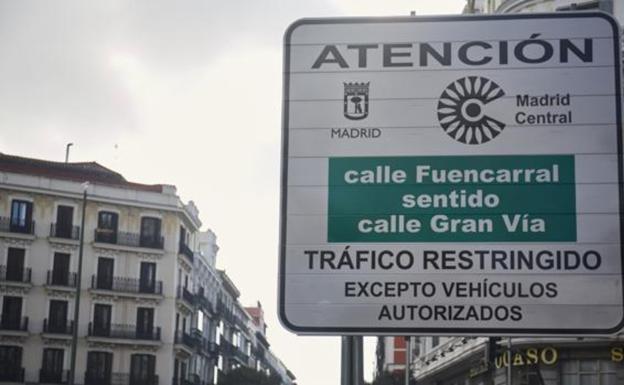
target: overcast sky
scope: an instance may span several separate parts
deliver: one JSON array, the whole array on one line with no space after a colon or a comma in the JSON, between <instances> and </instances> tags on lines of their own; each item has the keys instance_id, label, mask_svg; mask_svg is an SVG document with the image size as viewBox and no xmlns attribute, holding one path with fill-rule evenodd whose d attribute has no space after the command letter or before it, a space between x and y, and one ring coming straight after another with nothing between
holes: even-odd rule
<instances>
[{"instance_id":1,"label":"overcast sky","mask_svg":"<svg viewBox=\"0 0 624 385\"><path fill-rule=\"evenodd\" d=\"M339 385L339 337L298 337L284 330L278 323L276 311L281 109L282 34L289 24L301 17L407 15L413 10L420 14L458 14L466 0L169 0L44 1L0 0L0 151L11 154L63 161L66 142L75 142L69 161L95 161L122 173L127 179L138 182L175 184L183 200L195 200L205 227L216 232L220 249L217 266L225 268L242 292L243 304L262 302L269 327L267 334L273 350L297 376L299 385ZM367 378L372 377L372 339L367 342Z\"/></svg>"}]
</instances>

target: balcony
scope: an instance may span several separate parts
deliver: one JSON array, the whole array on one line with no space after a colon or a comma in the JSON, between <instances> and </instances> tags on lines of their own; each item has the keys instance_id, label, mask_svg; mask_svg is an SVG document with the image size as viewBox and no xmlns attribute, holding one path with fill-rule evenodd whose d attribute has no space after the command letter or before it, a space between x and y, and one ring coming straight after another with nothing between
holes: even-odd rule
<instances>
[{"instance_id":1,"label":"balcony","mask_svg":"<svg viewBox=\"0 0 624 385\"><path fill-rule=\"evenodd\" d=\"M198 342L198 347L199 349L204 355L216 357L219 351L219 345L215 342L209 341L209 340L205 338L201 338Z\"/></svg>"},{"instance_id":2,"label":"balcony","mask_svg":"<svg viewBox=\"0 0 624 385\"><path fill-rule=\"evenodd\" d=\"M105 290L117 292L139 294L145 294L162 295L163 291L163 286L162 281L150 281L133 278L119 277L99 277L93 274L91 282L91 288L97 290Z\"/></svg>"},{"instance_id":3,"label":"balcony","mask_svg":"<svg viewBox=\"0 0 624 385\"><path fill-rule=\"evenodd\" d=\"M236 316L234 316L234 323L242 330L247 330L247 325L244 319L240 317Z\"/></svg>"},{"instance_id":4,"label":"balcony","mask_svg":"<svg viewBox=\"0 0 624 385\"><path fill-rule=\"evenodd\" d=\"M50 322L46 317L43 324L43 333L56 334L68 335L72 335L73 331L74 323L73 321L68 321L64 323L60 323Z\"/></svg>"},{"instance_id":5,"label":"balcony","mask_svg":"<svg viewBox=\"0 0 624 385\"><path fill-rule=\"evenodd\" d=\"M9 382L24 383L24 368L20 367L4 366L0 366L0 382Z\"/></svg>"},{"instance_id":6,"label":"balcony","mask_svg":"<svg viewBox=\"0 0 624 385\"><path fill-rule=\"evenodd\" d=\"M103 375L100 373L87 371L85 374L85 384L90 385L159 385L159 380L158 376L153 374L149 375L137 375L125 373L111 373L107 375Z\"/></svg>"},{"instance_id":7,"label":"balcony","mask_svg":"<svg viewBox=\"0 0 624 385\"><path fill-rule=\"evenodd\" d=\"M15 318L10 316L6 317L4 315L0 315L0 331L9 331L28 332L28 321L29 321L28 317Z\"/></svg>"},{"instance_id":8,"label":"balcony","mask_svg":"<svg viewBox=\"0 0 624 385\"><path fill-rule=\"evenodd\" d=\"M179 253L185 256L191 263L191 265L194 261L194 254L190 247L183 242L181 241L179 244Z\"/></svg>"},{"instance_id":9,"label":"balcony","mask_svg":"<svg viewBox=\"0 0 624 385\"><path fill-rule=\"evenodd\" d=\"M172 385L200 385L200 377L194 374L190 375L186 378L176 379L175 377L172 381Z\"/></svg>"},{"instance_id":10,"label":"balcony","mask_svg":"<svg viewBox=\"0 0 624 385\"><path fill-rule=\"evenodd\" d=\"M183 331L176 331L175 336L175 341L174 339L175 344L181 344L191 349L194 349L200 345L201 341L197 338L194 336Z\"/></svg>"},{"instance_id":11,"label":"balcony","mask_svg":"<svg viewBox=\"0 0 624 385\"><path fill-rule=\"evenodd\" d=\"M198 293L197 295L196 293L195 299L196 303L205 311L211 314L215 314L215 311L211 301L206 297L205 296Z\"/></svg>"},{"instance_id":12,"label":"balcony","mask_svg":"<svg viewBox=\"0 0 624 385\"><path fill-rule=\"evenodd\" d=\"M75 240L75 241L79 240L80 234L80 226L76 226L58 225L56 223L52 223L50 227L50 237L66 239L71 240Z\"/></svg>"},{"instance_id":13,"label":"balcony","mask_svg":"<svg viewBox=\"0 0 624 385\"><path fill-rule=\"evenodd\" d=\"M48 270L46 278L46 285L51 286L58 286L71 288L75 288L77 283L77 274L75 273L55 271L53 270Z\"/></svg>"},{"instance_id":14,"label":"balcony","mask_svg":"<svg viewBox=\"0 0 624 385\"><path fill-rule=\"evenodd\" d=\"M41 369L39 372L39 382L42 384L67 384L69 377L69 370L63 370L53 371Z\"/></svg>"},{"instance_id":15,"label":"balcony","mask_svg":"<svg viewBox=\"0 0 624 385\"><path fill-rule=\"evenodd\" d=\"M0 281L11 282L26 284L31 284L31 277L32 273L31 268L26 268L14 269L8 270L6 265L0 265Z\"/></svg>"},{"instance_id":16,"label":"balcony","mask_svg":"<svg viewBox=\"0 0 624 385\"><path fill-rule=\"evenodd\" d=\"M177 298L182 300L186 302L190 305L191 309L195 304L195 295L188 290L187 287L178 286L177 291Z\"/></svg>"},{"instance_id":17,"label":"balcony","mask_svg":"<svg viewBox=\"0 0 624 385\"><path fill-rule=\"evenodd\" d=\"M162 250L164 247L164 237L161 236L157 237L146 237L136 233L123 232L119 231L116 232L108 229L96 229L94 238L97 243L113 244L121 246L140 248L145 248Z\"/></svg>"},{"instance_id":18,"label":"balcony","mask_svg":"<svg viewBox=\"0 0 624 385\"><path fill-rule=\"evenodd\" d=\"M249 356L235 345L228 341L223 338L220 343L220 348L223 353L228 356L233 357L237 359L242 363L247 365L249 358Z\"/></svg>"},{"instance_id":19,"label":"balcony","mask_svg":"<svg viewBox=\"0 0 624 385\"><path fill-rule=\"evenodd\" d=\"M217 303L217 312L223 320L227 321L232 325L234 325L236 321L236 318L232 311L226 307L225 303L219 300Z\"/></svg>"},{"instance_id":20,"label":"balcony","mask_svg":"<svg viewBox=\"0 0 624 385\"><path fill-rule=\"evenodd\" d=\"M264 362L266 358L266 353L264 348L260 346L258 346L252 350L253 354L255 357L255 359L260 361Z\"/></svg>"},{"instance_id":21,"label":"balcony","mask_svg":"<svg viewBox=\"0 0 624 385\"><path fill-rule=\"evenodd\" d=\"M108 328L104 327L96 327L91 321L88 326L88 337L99 337L115 339L141 340L148 341L161 341L161 327L155 327L150 330L139 330L135 325L115 324L111 324Z\"/></svg>"},{"instance_id":22,"label":"balcony","mask_svg":"<svg viewBox=\"0 0 624 385\"><path fill-rule=\"evenodd\" d=\"M14 218L4 217L0 217L0 232L12 233L30 235L34 235L35 225L35 221L25 221Z\"/></svg>"},{"instance_id":23,"label":"balcony","mask_svg":"<svg viewBox=\"0 0 624 385\"><path fill-rule=\"evenodd\" d=\"M257 340L263 344L266 348L269 348L270 345L265 336L261 332L257 331L256 331L255 335Z\"/></svg>"},{"instance_id":24,"label":"balcony","mask_svg":"<svg viewBox=\"0 0 624 385\"><path fill-rule=\"evenodd\" d=\"M112 385L112 380L114 373L104 374L96 372L88 371L84 373L85 375L84 383L91 385Z\"/></svg>"}]
</instances>

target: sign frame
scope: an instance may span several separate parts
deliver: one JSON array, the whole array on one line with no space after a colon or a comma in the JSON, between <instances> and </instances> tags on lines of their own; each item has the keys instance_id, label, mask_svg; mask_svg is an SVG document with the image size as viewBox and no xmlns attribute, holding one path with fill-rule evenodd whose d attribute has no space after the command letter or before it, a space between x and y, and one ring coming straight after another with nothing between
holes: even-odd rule
<instances>
[{"instance_id":1,"label":"sign frame","mask_svg":"<svg viewBox=\"0 0 624 385\"><path fill-rule=\"evenodd\" d=\"M286 313L285 291L286 283L286 253L289 140L289 107L291 38L293 33L298 27L306 25L345 24L424 23L432 23L462 21L471 21L537 19L603 18L610 24L616 37L613 44L615 90L614 94L617 131L618 191L619 203L620 249L623 308L624 309L624 173L622 110L622 86L621 82L622 60L622 50L620 42L620 24L610 15L601 11L583 12L568 12L489 15L469 15L389 17L348 17L326 18L306 18L297 20L289 26L284 35L282 119L282 129L280 207L278 287L278 318L285 328L295 333L305 335L427 335L454 336L490 336L497 335L520 336L609 336L621 331L624 326L624 310L620 322L614 327L606 329L581 328L560 330L547 328L463 328L435 327L431 328L409 327L313 327L296 325L289 320Z\"/></svg>"}]
</instances>

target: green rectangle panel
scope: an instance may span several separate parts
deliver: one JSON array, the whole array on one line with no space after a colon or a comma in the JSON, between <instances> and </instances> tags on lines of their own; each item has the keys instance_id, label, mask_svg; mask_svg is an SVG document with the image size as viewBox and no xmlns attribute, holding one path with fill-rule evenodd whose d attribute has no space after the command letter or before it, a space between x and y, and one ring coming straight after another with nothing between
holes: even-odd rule
<instances>
[{"instance_id":1,"label":"green rectangle panel","mask_svg":"<svg viewBox=\"0 0 624 385\"><path fill-rule=\"evenodd\" d=\"M574 155L543 155L539 156L474 156L420 157L354 157L329 159L328 242L576 242L576 221Z\"/></svg>"}]
</instances>

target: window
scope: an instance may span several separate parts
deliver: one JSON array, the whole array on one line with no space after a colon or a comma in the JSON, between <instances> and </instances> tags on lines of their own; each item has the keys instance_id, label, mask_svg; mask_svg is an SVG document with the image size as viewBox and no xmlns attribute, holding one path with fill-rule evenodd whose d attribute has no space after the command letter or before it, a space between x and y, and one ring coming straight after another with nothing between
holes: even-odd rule
<instances>
[{"instance_id":1,"label":"window","mask_svg":"<svg viewBox=\"0 0 624 385\"><path fill-rule=\"evenodd\" d=\"M562 384L571 385L616 385L616 370L615 363L608 360L589 359L585 360L571 360L562 362L561 381Z\"/></svg>"},{"instance_id":2,"label":"window","mask_svg":"<svg viewBox=\"0 0 624 385\"><path fill-rule=\"evenodd\" d=\"M140 245L144 247L157 247L160 245L161 233L161 221L159 218L147 217L143 217L141 220Z\"/></svg>"},{"instance_id":3,"label":"window","mask_svg":"<svg viewBox=\"0 0 624 385\"><path fill-rule=\"evenodd\" d=\"M180 244L187 245L188 245L188 233L186 229L182 226L180 226Z\"/></svg>"},{"instance_id":4,"label":"window","mask_svg":"<svg viewBox=\"0 0 624 385\"><path fill-rule=\"evenodd\" d=\"M6 280L9 281L24 282L24 271L25 249L9 247L8 250L6 272Z\"/></svg>"},{"instance_id":5,"label":"window","mask_svg":"<svg viewBox=\"0 0 624 385\"><path fill-rule=\"evenodd\" d=\"M154 308L148 308L138 307L137 310L137 320L136 331L138 339L153 339L153 331L154 327L153 323L154 319Z\"/></svg>"},{"instance_id":6,"label":"window","mask_svg":"<svg viewBox=\"0 0 624 385\"><path fill-rule=\"evenodd\" d=\"M23 382L22 356L22 348L15 346L0 346L0 381L5 382Z\"/></svg>"},{"instance_id":7,"label":"window","mask_svg":"<svg viewBox=\"0 0 624 385\"><path fill-rule=\"evenodd\" d=\"M3 301L2 313L0 323L0 328L7 330L21 330L22 328L21 322L22 306L22 297L4 296Z\"/></svg>"},{"instance_id":8,"label":"window","mask_svg":"<svg viewBox=\"0 0 624 385\"><path fill-rule=\"evenodd\" d=\"M13 200L11 206L10 231L14 232L25 233L32 233L32 202L25 201L19 200Z\"/></svg>"},{"instance_id":9,"label":"window","mask_svg":"<svg viewBox=\"0 0 624 385\"><path fill-rule=\"evenodd\" d=\"M174 360L174 373L173 375L174 381L175 384L180 377L179 370L179 361L176 357Z\"/></svg>"},{"instance_id":10,"label":"window","mask_svg":"<svg viewBox=\"0 0 624 385\"><path fill-rule=\"evenodd\" d=\"M198 311L197 314L197 329L202 332L203 332L204 328L204 314L202 311Z\"/></svg>"},{"instance_id":11,"label":"window","mask_svg":"<svg viewBox=\"0 0 624 385\"><path fill-rule=\"evenodd\" d=\"M151 262L141 262L140 267L140 281L139 288L141 292L148 293L155 293L156 289L156 264Z\"/></svg>"},{"instance_id":12,"label":"window","mask_svg":"<svg viewBox=\"0 0 624 385\"><path fill-rule=\"evenodd\" d=\"M68 306L68 302L60 300L51 300L50 304L48 322L48 332L53 333L64 333L68 332L67 322Z\"/></svg>"},{"instance_id":13,"label":"window","mask_svg":"<svg viewBox=\"0 0 624 385\"><path fill-rule=\"evenodd\" d=\"M111 381L112 367L112 353L92 351L87 354L87 371L85 377L85 383L92 385L109 385Z\"/></svg>"},{"instance_id":14,"label":"window","mask_svg":"<svg viewBox=\"0 0 624 385\"><path fill-rule=\"evenodd\" d=\"M54 285L66 286L70 286L69 277L69 272L70 254L57 252L54 254L53 267L52 274L50 283Z\"/></svg>"},{"instance_id":15,"label":"window","mask_svg":"<svg viewBox=\"0 0 624 385\"><path fill-rule=\"evenodd\" d=\"M112 290L113 286L114 263L114 259L110 258L100 257L98 259L96 285L97 290L98 289Z\"/></svg>"},{"instance_id":16,"label":"window","mask_svg":"<svg viewBox=\"0 0 624 385\"><path fill-rule=\"evenodd\" d=\"M112 305L95 304L94 308L93 331L93 335L100 336L110 336L111 322Z\"/></svg>"},{"instance_id":17,"label":"window","mask_svg":"<svg viewBox=\"0 0 624 385\"><path fill-rule=\"evenodd\" d=\"M54 383L59 384L63 382L63 372L64 350L60 349L55 349L47 348L43 350L43 356L40 379L40 382L45 383Z\"/></svg>"},{"instance_id":18,"label":"window","mask_svg":"<svg viewBox=\"0 0 624 385\"><path fill-rule=\"evenodd\" d=\"M117 243L118 214L112 212L102 211L98 213L98 226L96 234L96 241L100 242L111 243Z\"/></svg>"},{"instance_id":19,"label":"window","mask_svg":"<svg viewBox=\"0 0 624 385\"><path fill-rule=\"evenodd\" d=\"M130 375L130 385L141 385L150 383L154 377L155 373L155 356L151 355L143 354L134 354L131 356Z\"/></svg>"},{"instance_id":20,"label":"window","mask_svg":"<svg viewBox=\"0 0 624 385\"><path fill-rule=\"evenodd\" d=\"M67 239L77 238L77 234L73 234L73 207L69 206L65 206L59 205L57 208L57 215L55 228L55 232L54 236L62 238L69 238Z\"/></svg>"}]
</instances>

